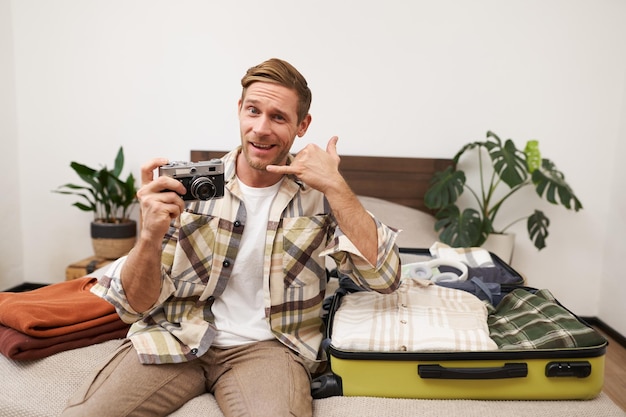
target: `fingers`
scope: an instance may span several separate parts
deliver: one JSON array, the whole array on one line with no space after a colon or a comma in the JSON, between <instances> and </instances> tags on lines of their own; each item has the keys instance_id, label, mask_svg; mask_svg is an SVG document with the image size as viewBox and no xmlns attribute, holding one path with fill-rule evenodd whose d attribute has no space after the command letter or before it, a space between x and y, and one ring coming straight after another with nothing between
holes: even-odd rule
<instances>
[{"instance_id":1,"label":"fingers","mask_svg":"<svg viewBox=\"0 0 626 417\"><path fill-rule=\"evenodd\" d=\"M155 240L160 241L167 232L171 224L172 220L176 219L182 213L183 209L175 202L169 204L159 203L161 204L149 204L142 206L142 226L141 230L142 238L146 238L149 240ZM182 202L182 201L178 196L177 198Z\"/></svg>"},{"instance_id":2,"label":"fingers","mask_svg":"<svg viewBox=\"0 0 626 417\"><path fill-rule=\"evenodd\" d=\"M143 231L149 236L154 236L161 238L166 232L172 219L176 218L184 211L185 207L184 202L178 194L184 194L186 191L184 185L177 180L168 176L159 176L154 179L154 170L163 165L167 164L168 160L164 158L155 158L145 163L141 168L142 185L136 194L140 204L142 216Z\"/></svg>"},{"instance_id":3,"label":"fingers","mask_svg":"<svg viewBox=\"0 0 626 417\"><path fill-rule=\"evenodd\" d=\"M333 136L329 141L326 148L326 152L333 156L337 156L338 155L336 147L338 140L338 136Z\"/></svg>"},{"instance_id":4,"label":"fingers","mask_svg":"<svg viewBox=\"0 0 626 417\"><path fill-rule=\"evenodd\" d=\"M307 168L316 169L321 172L327 171L320 168L329 163L337 165L340 159L336 147L338 140L338 136L332 136L327 144L325 151L316 145L311 143L307 144L296 156L292 164L279 166L277 165L268 165L266 168L268 172L283 174L293 174L300 177Z\"/></svg>"},{"instance_id":5,"label":"fingers","mask_svg":"<svg viewBox=\"0 0 626 417\"><path fill-rule=\"evenodd\" d=\"M154 170L160 166L167 164L169 161L165 158L155 158L145 163L141 168L141 175L142 185L145 185L153 181L154 177Z\"/></svg>"},{"instance_id":6,"label":"fingers","mask_svg":"<svg viewBox=\"0 0 626 417\"><path fill-rule=\"evenodd\" d=\"M295 174L295 170L288 165L268 165L266 168L267 171L272 173L283 174L283 175L288 174Z\"/></svg>"},{"instance_id":7,"label":"fingers","mask_svg":"<svg viewBox=\"0 0 626 417\"><path fill-rule=\"evenodd\" d=\"M172 220L178 217L184 211L185 207L184 201L176 192L170 191L162 192L162 187L157 185L164 180L173 181L179 185L179 182L169 177L160 177L151 183L141 187L137 194L140 204L142 216L142 235L150 239L162 239L167 231Z\"/></svg>"},{"instance_id":8,"label":"fingers","mask_svg":"<svg viewBox=\"0 0 626 417\"><path fill-rule=\"evenodd\" d=\"M161 217L162 216L171 219L175 218L183 212L185 208L185 204L181 197L173 192L165 192L161 193L153 193L146 196L142 201L142 209L145 209L145 212Z\"/></svg>"},{"instance_id":9,"label":"fingers","mask_svg":"<svg viewBox=\"0 0 626 417\"><path fill-rule=\"evenodd\" d=\"M154 170L168 163L168 159L164 158L154 158L143 165L141 168L142 188L140 190L141 194L144 195L154 192L161 192L165 190L170 190L183 195L186 191L184 186L179 181L167 176L160 176L154 179Z\"/></svg>"}]
</instances>

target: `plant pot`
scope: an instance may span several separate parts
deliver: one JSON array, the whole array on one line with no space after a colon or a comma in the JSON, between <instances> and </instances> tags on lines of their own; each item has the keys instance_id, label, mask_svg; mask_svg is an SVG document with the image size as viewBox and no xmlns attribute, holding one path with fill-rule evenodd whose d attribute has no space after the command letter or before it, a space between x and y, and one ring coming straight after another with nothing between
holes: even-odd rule
<instances>
[{"instance_id":1,"label":"plant pot","mask_svg":"<svg viewBox=\"0 0 626 417\"><path fill-rule=\"evenodd\" d=\"M501 259L508 264L510 264L512 260L513 253L515 242L515 234L511 233L505 233L503 234L490 234L486 241L482 246L484 250L485 249L495 254Z\"/></svg>"},{"instance_id":2,"label":"plant pot","mask_svg":"<svg viewBox=\"0 0 626 417\"><path fill-rule=\"evenodd\" d=\"M131 220L121 223L105 223L98 221L91 222L91 233L93 249L96 256L108 259L116 259L128 253L135 244L137 231L137 225L135 220Z\"/></svg>"}]
</instances>

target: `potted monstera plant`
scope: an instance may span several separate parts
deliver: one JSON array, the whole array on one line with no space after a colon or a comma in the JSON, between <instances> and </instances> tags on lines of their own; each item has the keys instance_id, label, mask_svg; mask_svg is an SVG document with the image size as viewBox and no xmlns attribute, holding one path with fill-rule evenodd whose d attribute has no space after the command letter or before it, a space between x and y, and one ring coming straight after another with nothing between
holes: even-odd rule
<instances>
[{"instance_id":1,"label":"potted monstera plant","mask_svg":"<svg viewBox=\"0 0 626 417\"><path fill-rule=\"evenodd\" d=\"M98 170L77 162L71 162L70 166L85 184L65 184L52 191L62 194L76 195L81 198L72 205L83 211L90 211L94 213L94 218L91 224L91 235L95 255L106 259L115 259L125 254L134 246L137 230L136 221L129 218L132 208L137 201L136 196L137 189L134 176L130 172L125 180L120 178L124 163L123 147L119 147L112 170L105 165Z\"/></svg>"},{"instance_id":2,"label":"potted monstera plant","mask_svg":"<svg viewBox=\"0 0 626 417\"><path fill-rule=\"evenodd\" d=\"M435 228L439 233L439 240L454 247L464 247L481 246L491 234L503 234L514 224L521 221L526 221L529 238L538 250L545 248L550 221L543 211L536 209L531 213L520 218L514 219L504 226L500 226L496 221L498 215L504 211L504 203L508 201L523 188L533 187L538 198L544 198L551 203L558 204L575 211L582 209L581 203L565 180L565 176L559 171L551 160L542 157L537 140L529 140L524 149L518 149L510 138L503 142L495 133L489 131L486 135L486 140L469 143L463 146L454 157L452 166L435 174L425 195L425 206L435 210L436 221ZM458 167L461 159L472 154L476 158L478 184L469 184L465 172ZM463 208L459 203L459 198L466 190L471 194L469 206Z\"/></svg>"}]
</instances>

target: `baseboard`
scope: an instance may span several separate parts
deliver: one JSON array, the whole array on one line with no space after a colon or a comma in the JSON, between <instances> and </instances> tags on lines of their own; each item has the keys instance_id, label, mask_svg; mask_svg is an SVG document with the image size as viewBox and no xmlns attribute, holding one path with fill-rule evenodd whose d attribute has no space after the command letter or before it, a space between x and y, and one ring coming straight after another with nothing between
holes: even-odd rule
<instances>
[{"instance_id":1,"label":"baseboard","mask_svg":"<svg viewBox=\"0 0 626 417\"><path fill-rule=\"evenodd\" d=\"M50 284L38 283L25 282L14 287L13 287L3 291L6 292L23 292L28 291L39 288L49 285Z\"/></svg>"},{"instance_id":2,"label":"baseboard","mask_svg":"<svg viewBox=\"0 0 626 417\"><path fill-rule=\"evenodd\" d=\"M598 328L604 332L614 340L622 346L626 348L626 336L623 335L616 330L600 319L596 317L579 317L590 325Z\"/></svg>"}]
</instances>

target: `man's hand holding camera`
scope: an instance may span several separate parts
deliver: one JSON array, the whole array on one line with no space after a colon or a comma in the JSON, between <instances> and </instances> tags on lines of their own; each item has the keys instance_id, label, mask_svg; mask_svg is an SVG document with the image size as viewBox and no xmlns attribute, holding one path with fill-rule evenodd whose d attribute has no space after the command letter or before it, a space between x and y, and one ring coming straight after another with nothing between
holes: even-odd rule
<instances>
[{"instance_id":1,"label":"man's hand holding camera","mask_svg":"<svg viewBox=\"0 0 626 417\"><path fill-rule=\"evenodd\" d=\"M172 220L176 218L181 214L185 207L184 201L179 196L179 194L185 194L186 190L184 185L175 179L167 176L159 176L154 179L154 171L158 168L169 163L168 159L162 158L155 158L142 166L141 171L142 185L137 194L140 204L142 220L142 237L154 242L160 246L163 237L167 231ZM163 190L170 190L173 192L163 192Z\"/></svg>"},{"instance_id":2,"label":"man's hand holding camera","mask_svg":"<svg viewBox=\"0 0 626 417\"><path fill-rule=\"evenodd\" d=\"M224 197L224 167L223 162L219 159L212 159L208 161L192 162L171 162L163 166L159 167L159 176L167 176L176 179L185 186L186 192L180 195L185 201L208 200Z\"/></svg>"},{"instance_id":3,"label":"man's hand holding camera","mask_svg":"<svg viewBox=\"0 0 626 417\"><path fill-rule=\"evenodd\" d=\"M148 234L147 238L160 240L165 234L172 220L179 216L184 209L186 201L207 200L224 197L224 176L223 163L218 159L194 163L184 162L171 162L163 158L155 158L142 167L142 186L137 194L141 207L143 228ZM154 171L158 168L158 177L154 179Z\"/></svg>"}]
</instances>

